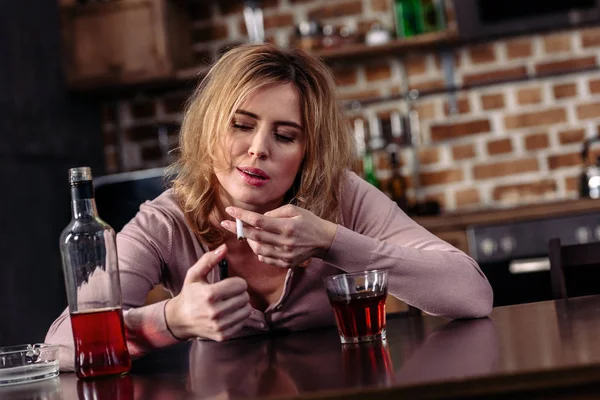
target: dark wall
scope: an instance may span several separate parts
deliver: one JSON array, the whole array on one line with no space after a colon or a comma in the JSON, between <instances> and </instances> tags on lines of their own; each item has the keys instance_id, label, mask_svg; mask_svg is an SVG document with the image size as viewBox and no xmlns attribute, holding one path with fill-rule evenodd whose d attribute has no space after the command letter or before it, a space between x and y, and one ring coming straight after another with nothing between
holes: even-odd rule
<instances>
[{"instance_id":1,"label":"dark wall","mask_svg":"<svg viewBox=\"0 0 600 400\"><path fill-rule=\"evenodd\" d=\"M0 345L27 343L42 341L49 326L66 305L58 242L60 233L70 220L67 168L80 165L90 165L95 175L103 174L103 157L99 100L86 95L74 95L67 90L61 67L61 52L57 0L20 0L16 1L0 1L0 253L2 257L0 264Z\"/></svg>"}]
</instances>

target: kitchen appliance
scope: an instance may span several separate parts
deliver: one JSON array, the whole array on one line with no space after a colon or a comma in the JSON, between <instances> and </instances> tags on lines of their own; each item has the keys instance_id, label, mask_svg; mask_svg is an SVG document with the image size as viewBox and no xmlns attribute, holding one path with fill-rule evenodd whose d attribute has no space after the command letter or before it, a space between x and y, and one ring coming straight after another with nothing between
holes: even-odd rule
<instances>
[{"instance_id":1,"label":"kitchen appliance","mask_svg":"<svg viewBox=\"0 0 600 400\"><path fill-rule=\"evenodd\" d=\"M600 213L586 213L575 215L508 223L469 226L467 230L469 253L479 264L489 281L494 291L494 306L500 306L553 299L550 278L548 253L549 239L560 238L562 244L586 243L600 241ZM600 282L600 267L596 271L592 271L590 278L593 282Z\"/></svg>"},{"instance_id":2,"label":"kitchen appliance","mask_svg":"<svg viewBox=\"0 0 600 400\"><path fill-rule=\"evenodd\" d=\"M554 30L567 27L587 24L600 21L600 0L526 0L453 0L460 36L466 39L481 39L486 37L508 35L550 29Z\"/></svg>"},{"instance_id":3,"label":"kitchen appliance","mask_svg":"<svg viewBox=\"0 0 600 400\"><path fill-rule=\"evenodd\" d=\"M579 188L580 197L585 198L585 197L600 198L600 156L595 156L593 163L590 159L590 150L594 143L600 143L600 137L596 137L587 140L584 142L581 154L581 158L584 165L584 169L580 175Z\"/></svg>"}]
</instances>

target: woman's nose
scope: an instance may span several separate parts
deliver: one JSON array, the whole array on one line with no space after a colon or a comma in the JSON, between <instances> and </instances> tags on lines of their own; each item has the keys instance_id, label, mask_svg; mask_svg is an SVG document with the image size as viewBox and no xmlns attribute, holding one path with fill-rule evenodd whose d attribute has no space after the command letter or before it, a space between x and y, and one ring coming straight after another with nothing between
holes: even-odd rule
<instances>
[{"instance_id":1,"label":"woman's nose","mask_svg":"<svg viewBox=\"0 0 600 400\"><path fill-rule=\"evenodd\" d=\"M257 131L253 136L253 137L248 150L248 154L257 158L264 159L268 157L269 149L268 134L261 131Z\"/></svg>"}]
</instances>

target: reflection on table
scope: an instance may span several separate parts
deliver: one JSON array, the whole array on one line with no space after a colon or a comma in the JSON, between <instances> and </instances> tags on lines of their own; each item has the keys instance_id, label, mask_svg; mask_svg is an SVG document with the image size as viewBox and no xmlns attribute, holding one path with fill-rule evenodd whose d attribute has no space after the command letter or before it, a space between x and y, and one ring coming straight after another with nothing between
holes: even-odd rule
<instances>
[{"instance_id":1,"label":"reflection on table","mask_svg":"<svg viewBox=\"0 0 600 400\"><path fill-rule=\"evenodd\" d=\"M257 336L220 343L209 341L193 341L162 350L136 361L131 375L91 381L81 381L71 374L62 374L60 380L61 398L96 399L157 399L191 397L223 399L236 398L274 397L343 393L412 384L434 380L443 380L489 373L498 359L498 339L493 320L487 319L449 322L439 319L428 320L418 317L390 319L388 326L388 340L364 343L359 345L341 345L336 329L325 329L268 336Z\"/></svg>"},{"instance_id":2,"label":"reflection on table","mask_svg":"<svg viewBox=\"0 0 600 400\"><path fill-rule=\"evenodd\" d=\"M495 308L489 318L451 322L437 317L394 317L388 320L387 342L373 342L352 347L341 345L335 328L252 337L220 343L205 341L190 341L157 351L134 362L132 373L123 377L94 381L78 381L74 375L62 373L59 378L31 384L0 388L0 398L53 400L58 399L137 399L306 397L312 400L320 398L486 398L590 398L600 392L600 347L596 343L600 333L600 295L562 300Z\"/></svg>"},{"instance_id":3,"label":"reflection on table","mask_svg":"<svg viewBox=\"0 0 600 400\"><path fill-rule=\"evenodd\" d=\"M190 350L189 382L191 391L200 396L237 397L285 396L325 390L329 391L363 388L388 387L399 383L407 384L488 373L497 361L499 348L497 335L493 322L489 319L450 322L422 339L423 321L420 317L399 324L391 322L387 342L376 341L355 345L341 345L336 330L310 331L265 339L260 337L222 343L198 341L193 344Z\"/></svg>"}]
</instances>

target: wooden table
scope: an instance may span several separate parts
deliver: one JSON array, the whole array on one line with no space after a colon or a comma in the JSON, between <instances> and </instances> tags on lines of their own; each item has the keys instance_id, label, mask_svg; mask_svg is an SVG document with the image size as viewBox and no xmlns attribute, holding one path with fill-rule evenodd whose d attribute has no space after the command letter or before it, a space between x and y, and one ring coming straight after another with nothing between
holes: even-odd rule
<instances>
[{"instance_id":1,"label":"wooden table","mask_svg":"<svg viewBox=\"0 0 600 400\"><path fill-rule=\"evenodd\" d=\"M553 301L496 308L489 319L450 321L429 316L419 317L396 316L388 319L388 339L386 344L374 343L357 346L341 347L335 328L264 337L253 337L221 343L202 341L192 341L163 349L136 361L131 374L124 377L84 382L78 381L73 374L61 373L60 377L35 384L0 388L0 398L79 399L103 399L258 398L265 397L278 398L301 397L313 399L328 398L366 399L375 398L395 399L436 398L570 398L600 391L600 295L571 299L567 302Z\"/></svg>"}]
</instances>

